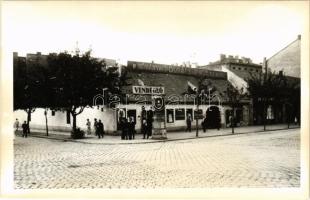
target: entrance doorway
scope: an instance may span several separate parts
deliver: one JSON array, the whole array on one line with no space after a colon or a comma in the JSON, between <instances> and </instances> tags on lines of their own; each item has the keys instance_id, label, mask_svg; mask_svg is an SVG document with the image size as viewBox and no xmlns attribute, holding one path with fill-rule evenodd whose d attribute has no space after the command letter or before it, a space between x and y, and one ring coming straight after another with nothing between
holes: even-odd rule
<instances>
[{"instance_id":1,"label":"entrance doorway","mask_svg":"<svg viewBox=\"0 0 310 200\"><path fill-rule=\"evenodd\" d=\"M212 106L208 108L206 112L206 127L209 129L216 128L220 128L221 124L221 120L220 111L218 107L216 106Z\"/></svg>"},{"instance_id":2,"label":"entrance doorway","mask_svg":"<svg viewBox=\"0 0 310 200\"><path fill-rule=\"evenodd\" d=\"M129 118L133 117L134 119L135 124L137 122L136 119L136 110L135 109L133 110L128 110L127 113L127 118Z\"/></svg>"}]
</instances>

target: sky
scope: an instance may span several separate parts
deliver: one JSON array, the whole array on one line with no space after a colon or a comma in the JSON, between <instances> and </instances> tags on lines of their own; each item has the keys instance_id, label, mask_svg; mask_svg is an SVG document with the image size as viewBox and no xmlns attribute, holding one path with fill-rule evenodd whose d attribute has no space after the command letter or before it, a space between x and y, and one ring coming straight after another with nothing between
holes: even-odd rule
<instances>
[{"instance_id":1,"label":"sky","mask_svg":"<svg viewBox=\"0 0 310 200\"><path fill-rule=\"evenodd\" d=\"M184 2L178 1L169 1L165 2L157 1L95 1L91 2L85 1L3 1L2 6L2 46L7 51L18 52L22 57L27 53L41 52L47 54L53 52L74 51L77 46L82 52L91 48L94 57L115 59L122 64L126 64L127 60L171 64L180 63L189 61L203 65L218 60L220 54L237 55L250 58L256 63L261 63L264 57L270 57L290 43L297 39L298 34L303 34L307 21L309 1L233 1L229 2L221 1L188 1Z\"/></svg>"}]
</instances>

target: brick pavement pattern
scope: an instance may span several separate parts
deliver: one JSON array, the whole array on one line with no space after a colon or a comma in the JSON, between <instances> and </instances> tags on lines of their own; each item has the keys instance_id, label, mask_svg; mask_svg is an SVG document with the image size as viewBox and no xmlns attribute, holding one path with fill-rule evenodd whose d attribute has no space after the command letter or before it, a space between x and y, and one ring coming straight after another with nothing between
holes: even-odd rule
<instances>
[{"instance_id":1,"label":"brick pavement pattern","mask_svg":"<svg viewBox=\"0 0 310 200\"><path fill-rule=\"evenodd\" d=\"M57 188L194 188L217 187L300 187L300 129L286 130L216 137L164 142L158 143L109 145L99 144L88 144L30 137L26 138L16 137L14 141L14 181L16 189Z\"/></svg>"}]
</instances>

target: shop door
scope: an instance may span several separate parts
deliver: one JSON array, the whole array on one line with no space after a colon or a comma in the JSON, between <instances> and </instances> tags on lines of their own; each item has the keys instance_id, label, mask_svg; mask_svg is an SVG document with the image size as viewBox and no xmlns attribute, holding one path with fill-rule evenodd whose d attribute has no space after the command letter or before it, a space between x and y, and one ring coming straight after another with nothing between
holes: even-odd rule
<instances>
[{"instance_id":1,"label":"shop door","mask_svg":"<svg viewBox=\"0 0 310 200\"><path fill-rule=\"evenodd\" d=\"M206 124L207 128L211 128L209 129L215 128L219 128L220 126L221 121L219 108L216 106L212 106L207 109L206 114L207 119L206 120Z\"/></svg>"},{"instance_id":2,"label":"shop door","mask_svg":"<svg viewBox=\"0 0 310 200\"><path fill-rule=\"evenodd\" d=\"M127 118L130 118L133 117L136 124L137 121L136 120L136 110L134 109L130 110L128 110L127 113Z\"/></svg>"}]
</instances>

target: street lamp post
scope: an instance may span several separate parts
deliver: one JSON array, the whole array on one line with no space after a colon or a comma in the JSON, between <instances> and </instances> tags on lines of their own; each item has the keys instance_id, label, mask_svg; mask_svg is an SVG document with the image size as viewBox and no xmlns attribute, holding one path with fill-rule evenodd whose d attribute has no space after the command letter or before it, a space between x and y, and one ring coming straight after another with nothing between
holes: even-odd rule
<instances>
[{"instance_id":1,"label":"street lamp post","mask_svg":"<svg viewBox=\"0 0 310 200\"><path fill-rule=\"evenodd\" d=\"M198 124L198 116L199 104L198 97L199 99L198 91L196 91L196 104L197 102L196 111L196 116L195 114L196 122L196 137L199 137L199 132L198 127L199 129Z\"/></svg>"},{"instance_id":2,"label":"street lamp post","mask_svg":"<svg viewBox=\"0 0 310 200\"><path fill-rule=\"evenodd\" d=\"M227 88L227 93L229 101L232 107L231 120L232 134L234 134L235 118L235 108L239 102L242 97L243 93L243 88L240 89L240 92L238 88L233 88L233 86L229 85Z\"/></svg>"}]
</instances>

